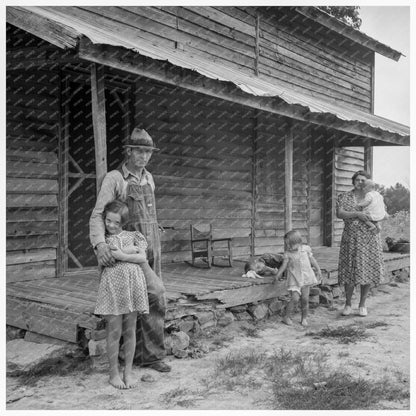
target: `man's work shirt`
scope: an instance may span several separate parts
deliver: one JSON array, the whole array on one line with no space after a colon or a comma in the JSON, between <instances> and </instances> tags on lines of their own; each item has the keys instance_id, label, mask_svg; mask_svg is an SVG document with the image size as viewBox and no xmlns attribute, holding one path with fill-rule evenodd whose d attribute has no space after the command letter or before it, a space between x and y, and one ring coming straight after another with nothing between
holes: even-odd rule
<instances>
[{"instance_id":1,"label":"man's work shirt","mask_svg":"<svg viewBox=\"0 0 416 416\"><path fill-rule=\"evenodd\" d=\"M152 175L144 168L140 178L129 171L124 163L121 168L121 172L118 170L113 170L107 173L104 178L99 192L95 206L90 218L89 225L89 231L90 241L94 249L95 249L98 244L105 241L105 227L103 215L104 208L108 203L118 199L124 202L127 200L127 190L129 181L132 183L136 183L141 186L149 184L154 192L155 186Z\"/></svg>"}]
</instances>

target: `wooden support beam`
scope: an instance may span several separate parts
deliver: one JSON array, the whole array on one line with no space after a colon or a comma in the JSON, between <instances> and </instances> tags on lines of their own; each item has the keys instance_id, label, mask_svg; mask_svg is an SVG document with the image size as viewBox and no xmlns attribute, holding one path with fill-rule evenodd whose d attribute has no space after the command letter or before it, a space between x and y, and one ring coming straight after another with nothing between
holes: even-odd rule
<instances>
[{"instance_id":1,"label":"wooden support beam","mask_svg":"<svg viewBox=\"0 0 416 416\"><path fill-rule=\"evenodd\" d=\"M324 162L324 239L324 245L328 246L332 246L334 231L335 210L334 208L336 195L335 190L335 147L330 143L326 143L325 147Z\"/></svg>"},{"instance_id":2,"label":"wooden support beam","mask_svg":"<svg viewBox=\"0 0 416 416\"><path fill-rule=\"evenodd\" d=\"M293 195L293 126L291 125L287 135L285 137L285 232L291 231L292 227L292 215L293 203L292 199Z\"/></svg>"},{"instance_id":3,"label":"wooden support beam","mask_svg":"<svg viewBox=\"0 0 416 416\"><path fill-rule=\"evenodd\" d=\"M366 142L366 143L364 147L364 168L371 176L373 173L373 149L371 145L370 145Z\"/></svg>"},{"instance_id":4,"label":"wooden support beam","mask_svg":"<svg viewBox=\"0 0 416 416\"><path fill-rule=\"evenodd\" d=\"M80 41L78 56L82 59L104 65L141 76L224 100L291 118L308 122L347 133L354 136L366 137L382 141L386 145L391 144L410 145L410 135L402 136L398 134L385 132L357 122L353 123L332 117L327 117L320 113L311 112L301 105L290 105L278 97L266 97L254 96L244 92L230 82L223 82L202 76L195 71L179 68L166 61L154 60L125 49L118 47L97 45L93 44L83 37Z\"/></svg>"},{"instance_id":5,"label":"wooden support beam","mask_svg":"<svg viewBox=\"0 0 416 416\"><path fill-rule=\"evenodd\" d=\"M256 221L257 195L257 160L258 162L257 151L258 132L259 126L259 111L256 111L254 117L254 124L252 146L252 174L251 178L252 184L252 193L251 197L252 201L251 214L251 221L250 244L250 252L251 256L255 256L255 243L256 229L255 225Z\"/></svg>"},{"instance_id":6,"label":"wooden support beam","mask_svg":"<svg viewBox=\"0 0 416 416\"><path fill-rule=\"evenodd\" d=\"M59 130L58 158L59 162L59 203L58 210L59 214L58 227L58 232L57 267L57 277L62 277L67 269L68 265L67 251L68 247L68 201L67 197L69 178L68 179L69 129L70 124L69 119L69 98L70 90L68 77L60 70L60 88L59 93L60 107Z\"/></svg>"},{"instance_id":7,"label":"wooden support beam","mask_svg":"<svg viewBox=\"0 0 416 416\"><path fill-rule=\"evenodd\" d=\"M371 144L371 140L367 139L365 143L364 148L364 169L372 175L373 171L373 149ZM375 101L375 53L373 52L371 59L371 93L370 112L374 115Z\"/></svg>"},{"instance_id":8,"label":"wooden support beam","mask_svg":"<svg viewBox=\"0 0 416 416\"><path fill-rule=\"evenodd\" d=\"M106 134L106 123L105 100L104 68L104 67L96 64L91 64L91 85L92 107L92 112L94 136L96 167L96 184L97 194L98 194L102 181L107 171L107 157Z\"/></svg>"},{"instance_id":9,"label":"wooden support beam","mask_svg":"<svg viewBox=\"0 0 416 416\"><path fill-rule=\"evenodd\" d=\"M259 69L260 49L260 14L261 13L257 12L256 17L256 34L255 53L255 75L258 76L259 74Z\"/></svg>"}]
</instances>

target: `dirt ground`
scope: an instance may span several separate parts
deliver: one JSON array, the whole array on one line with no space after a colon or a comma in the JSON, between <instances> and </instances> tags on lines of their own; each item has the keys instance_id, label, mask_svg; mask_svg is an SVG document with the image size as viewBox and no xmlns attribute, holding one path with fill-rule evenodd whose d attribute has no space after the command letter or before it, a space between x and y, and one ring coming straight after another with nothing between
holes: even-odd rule
<instances>
[{"instance_id":1,"label":"dirt ground","mask_svg":"<svg viewBox=\"0 0 416 416\"><path fill-rule=\"evenodd\" d=\"M257 323L246 321L235 322L221 330L215 329L210 336L199 340L211 350L199 358L178 359L170 356L166 360L172 367L172 372L163 374L148 369L134 368L138 379L148 374L149 381L139 381L137 388L129 390L117 390L108 384L108 376L104 369L99 370L72 372L65 376L45 375L28 384L23 384L22 378L7 378L7 410L71 409L76 410L89 409L128 410L132 409L153 410L173 409L202 410L237 409L274 409L272 387L269 380L260 372L252 371L239 383L227 383L217 369L220 360L245 351L253 351L270 354L281 349L310 356L318 352L326 354L326 365L335 369L341 369L356 377L372 380L380 380L384 377L393 377L395 384L408 393L410 386L410 307L410 282L385 284L371 294L368 300L368 316L364 318L358 316L356 309L350 317L341 317L342 299L337 299L332 307L319 307L312 310L309 320L309 328L305 330L299 323L299 314L295 316L293 327L284 326L279 315ZM326 328L347 327L353 324L364 326L368 337L344 344L335 338L311 336ZM372 409L408 410L410 405L409 397L397 400L380 400ZM353 307L358 305L355 296Z\"/></svg>"}]
</instances>

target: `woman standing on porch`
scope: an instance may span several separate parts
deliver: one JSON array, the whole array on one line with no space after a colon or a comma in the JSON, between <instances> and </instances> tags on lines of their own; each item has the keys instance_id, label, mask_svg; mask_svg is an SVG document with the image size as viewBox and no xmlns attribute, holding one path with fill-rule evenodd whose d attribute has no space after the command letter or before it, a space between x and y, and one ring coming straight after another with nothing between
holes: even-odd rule
<instances>
[{"instance_id":1,"label":"woman standing on porch","mask_svg":"<svg viewBox=\"0 0 416 416\"><path fill-rule=\"evenodd\" d=\"M369 219L360 209L356 204L364 199L365 195L364 189L365 181L371 177L368 172L361 170L355 173L352 178L353 190L343 193L338 196L336 209L337 217L344 220L344 228L342 236L339 256L338 277L339 284L345 287L346 302L342 315L346 316L351 314L352 310L351 299L356 285L360 284L359 316L367 316L367 309L365 304L371 285L378 285L384 272L384 263L382 251L382 245L380 233L374 233L366 226L364 221Z\"/></svg>"}]
</instances>

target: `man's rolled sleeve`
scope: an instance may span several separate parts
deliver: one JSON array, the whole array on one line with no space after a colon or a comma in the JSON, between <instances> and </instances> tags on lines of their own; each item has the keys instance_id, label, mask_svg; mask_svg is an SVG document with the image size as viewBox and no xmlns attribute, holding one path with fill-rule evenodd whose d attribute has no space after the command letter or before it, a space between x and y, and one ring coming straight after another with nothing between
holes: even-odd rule
<instances>
[{"instance_id":1,"label":"man's rolled sleeve","mask_svg":"<svg viewBox=\"0 0 416 416\"><path fill-rule=\"evenodd\" d=\"M105 225L103 215L103 211L106 204L120 197L120 180L123 181L121 174L117 171L112 171L107 173L103 181L93 210L89 222L89 233L90 241L94 249L100 243L105 242ZM118 181L117 175L121 178Z\"/></svg>"}]
</instances>

